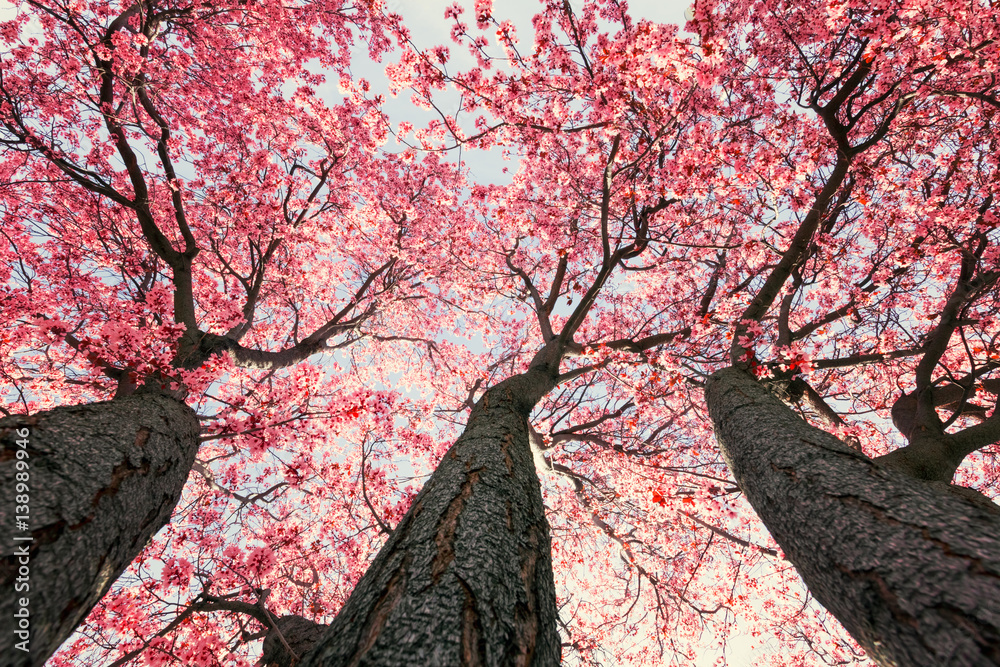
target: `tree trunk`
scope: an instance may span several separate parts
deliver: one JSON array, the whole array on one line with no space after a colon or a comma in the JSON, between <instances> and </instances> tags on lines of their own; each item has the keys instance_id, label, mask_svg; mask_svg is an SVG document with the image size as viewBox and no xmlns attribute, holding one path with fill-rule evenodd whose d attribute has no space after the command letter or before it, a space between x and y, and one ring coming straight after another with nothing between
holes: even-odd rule
<instances>
[{"instance_id":1,"label":"tree trunk","mask_svg":"<svg viewBox=\"0 0 1000 667\"><path fill-rule=\"evenodd\" d=\"M299 658L307 653L323 635L329 626L316 623L306 618L296 615L286 615L277 619L274 626L268 632L264 639L262 646L262 656L254 667L296 667Z\"/></svg>"},{"instance_id":2,"label":"tree trunk","mask_svg":"<svg viewBox=\"0 0 1000 667\"><path fill-rule=\"evenodd\" d=\"M921 481L875 464L831 435L809 425L744 372L731 368L714 373L706 385L706 401L724 457L745 495L817 599L834 614L874 660L883 666L945 666L1000 665L1000 519L995 506L985 507L967 499L946 484Z\"/></svg>"},{"instance_id":3,"label":"tree trunk","mask_svg":"<svg viewBox=\"0 0 1000 667\"><path fill-rule=\"evenodd\" d=\"M141 393L108 402L58 408L28 416L14 416L0 420L0 485L6 496L0 503L0 523L4 532L0 564L0 655L7 656L3 664L40 666L66 640L156 531L169 520L198 450L199 423L195 412L179 401L159 394Z\"/></svg>"},{"instance_id":4,"label":"tree trunk","mask_svg":"<svg viewBox=\"0 0 1000 667\"><path fill-rule=\"evenodd\" d=\"M548 526L528 439L527 418L536 401L553 386L551 375L536 369L493 386L474 407L464 433L449 450L316 648L302 660L301 666L433 666L558 665L560 654Z\"/></svg>"}]
</instances>

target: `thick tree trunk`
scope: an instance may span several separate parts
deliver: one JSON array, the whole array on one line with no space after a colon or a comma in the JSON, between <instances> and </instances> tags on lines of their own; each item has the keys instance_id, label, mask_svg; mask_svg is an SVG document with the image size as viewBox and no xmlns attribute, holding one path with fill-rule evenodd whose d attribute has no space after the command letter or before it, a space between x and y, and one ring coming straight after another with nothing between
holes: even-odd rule
<instances>
[{"instance_id":1,"label":"thick tree trunk","mask_svg":"<svg viewBox=\"0 0 1000 667\"><path fill-rule=\"evenodd\" d=\"M558 665L560 658L549 532L528 438L527 417L536 400L552 387L552 376L538 369L509 379L490 389L473 409L464 433L447 453L316 648L302 661L301 666L433 666Z\"/></svg>"},{"instance_id":2,"label":"thick tree trunk","mask_svg":"<svg viewBox=\"0 0 1000 667\"><path fill-rule=\"evenodd\" d=\"M181 402L159 394L141 393L113 401L59 408L29 416L15 416L0 420L0 486L6 495L0 502L0 525L4 529L0 565L0 654L8 665L41 665L73 631L150 539L169 520L198 450L199 423L196 414Z\"/></svg>"},{"instance_id":3,"label":"thick tree trunk","mask_svg":"<svg viewBox=\"0 0 1000 667\"><path fill-rule=\"evenodd\" d=\"M994 509L971 502L942 483L924 482L878 465L825 432L810 426L747 374L732 368L717 372L707 381L706 398L721 449L741 489L814 595L833 614L880 665L923 667L1000 665L1000 516Z\"/></svg>"}]
</instances>

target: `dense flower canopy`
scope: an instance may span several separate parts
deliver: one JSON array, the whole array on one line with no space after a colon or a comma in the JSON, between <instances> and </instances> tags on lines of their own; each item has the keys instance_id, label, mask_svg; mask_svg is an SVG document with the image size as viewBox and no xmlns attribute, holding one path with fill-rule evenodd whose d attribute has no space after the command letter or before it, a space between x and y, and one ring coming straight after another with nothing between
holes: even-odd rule
<instances>
[{"instance_id":1,"label":"dense flower canopy","mask_svg":"<svg viewBox=\"0 0 1000 667\"><path fill-rule=\"evenodd\" d=\"M455 437L484 389L528 368L539 349L558 339L563 375L531 414L531 442L551 531L563 659L569 664L709 664L742 654L749 664L869 664L863 652L809 593L742 495L715 443L701 392L707 375L730 364L745 365L815 423L874 459L914 441L915 425L932 418L963 447L955 482L997 496L998 265L997 16L988 3L697 1L686 31L632 17L623 1L543 2L524 35L488 0L445 10L453 43L427 48L380 1L53 3L30 0L0 27L0 216L0 328L7 410L17 414L112 398L154 381L184 395L202 418L202 449L174 516L55 658L54 664L253 665L271 614L330 623ZM384 59L392 93L410 99L427 122L391 119L371 86L351 71L357 58ZM509 159L510 179L487 183L471 177L459 154Z\"/></svg>"}]
</instances>

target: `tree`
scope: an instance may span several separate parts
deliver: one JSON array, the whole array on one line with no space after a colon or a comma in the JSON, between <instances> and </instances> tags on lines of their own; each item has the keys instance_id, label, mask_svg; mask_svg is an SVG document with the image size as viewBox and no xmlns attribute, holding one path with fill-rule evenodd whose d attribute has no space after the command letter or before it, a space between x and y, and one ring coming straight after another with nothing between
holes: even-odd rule
<instances>
[{"instance_id":1,"label":"tree","mask_svg":"<svg viewBox=\"0 0 1000 667\"><path fill-rule=\"evenodd\" d=\"M658 138L683 130L691 86L669 79L656 90L659 99L628 100L627 86L611 88L623 106L602 110L592 96L596 75L580 72L565 90L545 85L568 55L562 43L538 41L534 57L520 58L515 49L511 25L497 21L497 33L514 73L500 71L487 80L480 69L490 69L481 41L470 35L469 43L482 68L453 78L446 74L447 52L409 53L400 66L430 105L433 88L448 80L473 98L461 111L489 108L499 117L491 128L484 117L474 121L478 134L465 137L452 116L430 127L469 146L516 145L539 160L525 160L512 186L472 190L483 228L466 256L456 255L456 264L476 269L469 278L522 303L530 319L501 315L500 365L516 372L498 381L486 376L487 389L474 401L482 377L468 389L469 418L463 433L450 448L322 638L301 664L558 664L561 653L549 531L535 466L552 467L544 457L529 419L542 400L560 385L571 385L609 366L619 350L639 356L690 331L644 335L655 315L638 326L626 319L612 326L610 338L601 327L601 316L621 297L608 287L618 274L647 250L658 215L680 200L666 197L658 183L644 187L648 172L670 149L647 150ZM552 6L534 19L539 35L558 30L576 41L576 53L585 61L596 26L582 33L569 6ZM627 134L624 127L638 106L654 119L652 125ZM488 3L478 3L475 17L481 28L494 22ZM456 42L465 42L466 28L453 8ZM622 41L636 37L629 19L621 15ZM564 102L578 96L590 103L579 113ZM684 49L672 44L672 30L659 35L666 48ZM609 535L627 546L605 522ZM565 300L565 312L556 315L561 300ZM549 413L563 408L558 398Z\"/></svg>"},{"instance_id":2,"label":"tree","mask_svg":"<svg viewBox=\"0 0 1000 667\"><path fill-rule=\"evenodd\" d=\"M1000 550L996 540L1000 511L986 496L951 482L967 457L1000 441L995 395L997 270L996 195L996 80L981 67L994 51L995 17L921 11L914 8L846 7L818 28L794 15L818 10L807 5L761 9L749 4L703 10L697 19L704 32L730 42L743 35L763 74L780 68L793 98L823 121L828 158L808 209L789 230L788 241L740 318L732 341L730 368L713 373L706 386L706 399L728 466L750 502L813 593L880 665L987 665L1000 661L996 587ZM802 421L754 378L777 384L778 396L809 395L821 414L835 414L824 401L853 383L861 401L889 417L905 444L887 453L856 439L852 446ZM793 347L827 326L857 341L867 326L877 332L862 352L803 364ZM882 366L857 378L816 370L849 368L864 362ZM841 299L830 299L821 289L835 277L854 288ZM811 369L809 381L790 391L792 373ZM774 368L774 356L793 359ZM886 386L903 390L893 398ZM850 314L854 327L840 324ZM870 313L857 313L867 301Z\"/></svg>"},{"instance_id":3,"label":"tree","mask_svg":"<svg viewBox=\"0 0 1000 667\"><path fill-rule=\"evenodd\" d=\"M433 264L415 261L403 222L435 209L439 176L450 172L432 160L404 164L378 153L385 127L380 112L351 87L348 46L357 34L374 56L388 47L390 25L377 13L336 3L212 4L141 1L129 4L25 2L3 26L0 78L0 140L3 144L3 373L11 406L2 428L4 488L19 488L18 505L4 504L0 517L28 540L3 546L3 586L12 589L21 564L30 568L30 654L13 649L16 599L3 595L2 652L25 664L40 664L63 642L172 513L193 465L211 482L214 473L195 457L206 438L236 438L258 459L284 427L305 421L357 418L357 406L377 395L346 379L317 390L322 371L301 361L385 331L383 324L421 296L420 272ZM325 104L312 93L329 76L342 77L343 100ZM299 30L274 33L275 22L297 25ZM327 74L311 73L309 62L317 58Z\"/></svg>"}]
</instances>

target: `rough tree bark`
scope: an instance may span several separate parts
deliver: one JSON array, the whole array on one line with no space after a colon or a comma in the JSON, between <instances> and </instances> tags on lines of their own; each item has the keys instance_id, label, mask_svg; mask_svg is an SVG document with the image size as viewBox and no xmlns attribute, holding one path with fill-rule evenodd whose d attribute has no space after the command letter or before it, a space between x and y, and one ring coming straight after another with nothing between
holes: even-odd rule
<instances>
[{"instance_id":1,"label":"rough tree bark","mask_svg":"<svg viewBox=\"0 0 1000 667\"><path fill-rule=\"evenodd\" d=\"M489 389L473 408L465 431L449 450L315 649L303 659L299 666L521 665L556 666L560 660L549 530L529 442L527 418L536 401L554 386L554 375L538 368L508 379Z\"/></svg>"},{"instance_id":2,"label":"rough tree bark","mask_svg":"<svg viewBox=\"0 0 1000 667\"><path fill-rule=\"evenodd\" d=\"M0 553L0 651L6 665L41 665L60 646L160 527L167 523L192 466L198 447L199 426L196 414L182 402L158 393L145 392L107 402L58 408L28 416L14 416L0 420L0 487L7 493L0 506L0 524L6 533ZM16 635L23 619L13 617L26 597L30 637ZM14 493L19 480L27 485L27 494ZM28 653L16 647L27 637ZM27 495L27 503L15 502L15 495ZM27 513L27 527L18 522Z\"/></svg>"},{"instance_id":3,"label":"rough tree bark","mask_svg":"<svg viewBox=\"0 0 1000 667\"><path fill-rule=\"evenodd\" d=\"M262 656L254 667L295 667L298 663L299 658L307 653L323 635L329 626L320 624L298 615L286 615L277 619L264 638L262 649Z\"/></svg>"},{"instance_id":4,"label":"rough tree bark","mask_svg":"<svg viewBox=\"0 0 1000 667\"><path fill-rule=\"evenodd\" d=\"M706 386L706 399L722 452L743 492L818 601L831 611L874 660L883 666L971 666L1000 665L1000 517L995 506L976 503L945 483L918 480L875 463L826 432L810 426L745 372L731 367L713 374Z\"/></svg>"}]
</instances>

